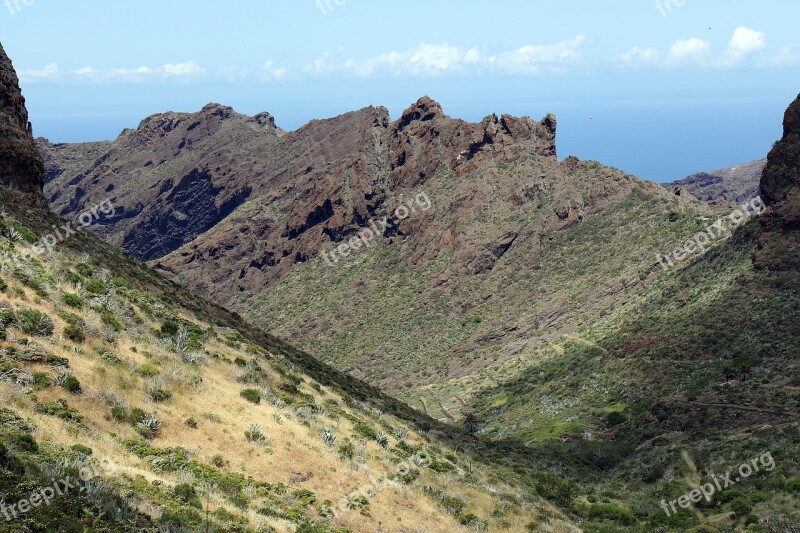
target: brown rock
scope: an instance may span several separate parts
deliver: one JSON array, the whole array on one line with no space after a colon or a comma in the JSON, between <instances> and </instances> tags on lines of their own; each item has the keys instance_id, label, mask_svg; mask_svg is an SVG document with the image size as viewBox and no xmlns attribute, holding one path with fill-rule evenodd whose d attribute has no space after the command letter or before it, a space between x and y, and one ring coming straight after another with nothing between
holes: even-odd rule
<instances>
[{"instance_id":1,"label":"brown rock","mask_svg":"<svg viewBox=\"0 0 800 533\"><path fill-rule=\"evenodd\" d=\"M44 181L44 165L34 143L31 124L28 120L28 114L17 76L12 63L0 44L0 185L10 190L28 205L41 208L47 208L42 192Z\"/></svg>"}]
</instances>

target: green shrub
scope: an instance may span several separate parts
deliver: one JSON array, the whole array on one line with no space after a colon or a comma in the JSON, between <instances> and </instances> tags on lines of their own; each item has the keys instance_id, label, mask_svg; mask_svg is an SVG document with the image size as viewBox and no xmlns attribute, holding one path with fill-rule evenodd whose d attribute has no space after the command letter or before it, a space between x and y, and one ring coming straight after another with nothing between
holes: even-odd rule
<instances>
[{"instance_id":1,"label":"green shrub","mask_svg":"<svg viewBox=\"0 0 800 533\"><path fill-rule=\"evenodd\" d=\"M259 404L261 400L261 396L259 391L255 389L245 389L240 392L240 396L246 400L254 404Z\"/></svg>"},{"instance_id":2,"label":"green shrub","mask_svg":"<svg viewBox=\"0 0 800 533\"><path fill-rule=\"evenodd\" d=\"M144 377L153 377L160 374L160 370L156 366L146 363L140 366L139 366L136 372L140 375Z\"/></svg>"},{"instance_id":3,"label":"green shrub","mask_svg":"<svg viewBox=\"0 0 800 533\"><path fill-rule=\"evenodd\" d=\"M460 516L465 506L464 502L458 498L450 496L445 496L441 501L441 505L446 511L454 516Z\"/></svg>"},{"instance_id":4,"label":"green shrub","mask_svg":"<svg viewBox=\"0 0 800 533\"><path fill-rule=\"evenodd\" d=\"M93 276L96 270L95 270L94 266L84 262L76 264L76 269L79 274L84 277L89 278Z\"/></svg>"},{"instance_id":5,"label":"green shrub","mask_svg":"<svg viewBox=\"0 0 800 533\"><path fill-rule=\"evenodd\" d=\"M212 457L211 461L212 465L213 465L218 468L222 468L226 466L227 462L221 454L216 454Z\"/></svg>"},{"instance_id":6,"label":"green shrub","mask_svg":"<svg viewBox=\"0 0 800 533\"><path fill-rule=\"evenodd\" d=\"M74 394L78 394L82 392L82 389L78 378L73 375L69 375L64 379L60 385L65 390L69 392Z\"/></svg>"},{"instance_id":7,"label":"green shrub","mask_svg":"<svg viewBox=\"0 0 800 533\"><path fill-rule=\"evenodd\" d=\"M47 337L52 336L54 329L54 325L52 319L44 313L34 309L22 309L17 311L15 319L15 324L24 334L43 336Z\"/></svg>"},{"instance_id":8,"label":"green shrub","mask_svg":"<svg viewBox=\"0 0 800 533\"><path fill-rule=\"evenodd\" d=\"M8 287L8 283L1 278L0 279L0 292L5 292Z\"/></svg>"},{"instance_id":9,"label":"green shrub","mask_svg":"<svg viewBox=\"0 0 800 533\"><path fill-rule=\"evenodd\" d=\"M142 422L146 418L147 414L143 409L139 408L133 408L129 414L127 418L129 423L133 425Z\"/></svg>"},{"instance_id":10,"label":"green shrub","mask_svg":"<svg viewBox=\"0 0 800 533\"><path fill-rule=\"evenodd\" d=\"M785 483L785 488L787 492L800 494L800 477L789 480Z\"/></svg>"},{"instance_id":11,"label":"green shrub","mask_svg":"<svg viewBox=\"0 0 800 533\"><path fill-rule=\"evenodd\" d=\"M85 304L83 299L79 295L72 293L65 293L62 298L64 303L68 306L73 308L82 309Z\"/></svg>"},{"instance_id":12,"label":"green shrub","mask_svg":"<svg viewBox=\"0 0 800 533\"><path fill-rule=\"evenodd\" d=\"M730 503L731 509L739 518L743 517L751 513L753 507L750 499L746 496L739 496Z\"/></svg>"},{"instance_id":13,"label":"green shrub","mask_svg":"<svg viewBox=\"0 0 800 533\"><path fill-rule=\"evenodd\" d=\"M179 499L187 503L198 496L195 489L191 484L182 483L175 486L173 490L173 494Z\"/></svg>"},{"instance_id":14,"label":"green shrub","mask_svg":"<svg viewBox=\"0 0 800 533\"><path fill-rule=\"evenodd\" d=\"M124 407L120 406L113 406L111 409L111 418L115 421L120 422L125 420L129 417Z\"/></svg>"},{"instance_id":15,"label":"green shrub","mask_svg":"<svg viewBox=\"0 0 800 533\"><path fill-rule=\"evenodd\" d=\"M194 429L198 428L198 423L195 418L191 417L190 418L186 420L186 425L191 428Z\"/></svg>"},{"instance_id":16,"label":"green shrub","mask_svg":"<svg viewBox=\"0 0 800 533\"><path fill-rule=\"evenodd\" d=\"M67 401L64 399L60 399L56 401L44 404L38 404L34 407L37 412L56 417L66 421L76 422L80 422L83 420L83 416L76 410L68 407Z\"/></svg>"},{"instance_id":17,"label":"green shrub","mask_svg":"<svg viewBox=\"0 0 800 533\"><path fill-rule=\"evenodd\" d=\"M74 342L79 344L84 342L86 337L84 331L79 325L72 324L65 327L63 333L64 337Z\"/></svg>"},{"instance_id":18,"label":"green shrub","mask_svg":"<svg viewBox=\"0 0 800 533\"><path fill-rule=\"evenodd\" d=\"M49 388L52 384L52 380L48 374L44 372L33 372L34 383L36 387L40 389L44 389Z\"/></svg>"},{"instance_id":19,"label":"green shrub","mask_svg":"<svg viewBox=\"0 0 800 533\"><path fill-rule=\"evenodd\" d=\"M376 440L377 434L375 430L369 426L361 422L357 422L354 426L354 431L358 434L370 440Z\"/></svg>"},{"instance_id":20,"label":"green shrub","mask_svg":"<svg viewBox=\"0 0 800 533\"><path fill-rule=\"evenodd\" d=\"M112 328L114 331L119 332L123 330L124 328L123 324L119 321L113 313L109 311L103 311L100 316L102 323Z\"/></svg>"},{"instance_id":21,"label":"green shrub","mask_svg":"<svg viewBox=\"0 0 800 533\"><path fill-rule=\"evenodd\" d=\"M153 401L159 403L167 401L171 399L173 395L171 391L164 389L160 387L152 387L147 390L148 394Z\"/></svg>"},{"instance_id":22,"label":"green shrub","mask_svg":"<svg viewBox=\"0 0 800 533\"><path fill-rule=\"evenodd\" d=\"M636 523L636 520L634 516L631 512L616 505L608 503L610 504L595 504L590 507L587 514L590 519L602 521L610 521L619 523L623 525L631 525Z\"/></svg>"},{"instance_id":23,"label":"green shrub","mask_svg":"<svg viewBox=\"0 0 800 533\"><path fill-rule=\"evenodd\" d=\"M621 412L615 411L611 411L613 412L608 413L606 417L606 422L609 427L614 427L621 424L625 422L626 418Z\"/></svg>"},{"instance_id":24,"label":"green shrub","mask_svg":"<svg viewBox=\"0 0 800 533\"><path fill-rule=\"evenodd\" d=\"M178 334L180 327L178 323L172 320L168 320L161 325L160 331L163 336L172 337Z\"/></svg>"},{"instance_id":25,"label":"green shrub","mask_svg":"<svg viewBox=\"0 0 800 533\"><path fill-rule=\"evenodd\" d=\"M84 288L88 293L94 296L102 296L108 293L109 289L105 282L101 280L96 278L92 278L85 283Z\"/></svg>"},{"instance_id":26,"label":"green shrub","mask_svg":"<svg viewBox=\"0 0 800 533\"><path fill-rule=\"evenodd\" d=\"M82 455L87 456L91 456L93 452L94 451L90 448L84 445L80 444L75 444L70 448L74 451Z\"/></svg>"}]
</instances>

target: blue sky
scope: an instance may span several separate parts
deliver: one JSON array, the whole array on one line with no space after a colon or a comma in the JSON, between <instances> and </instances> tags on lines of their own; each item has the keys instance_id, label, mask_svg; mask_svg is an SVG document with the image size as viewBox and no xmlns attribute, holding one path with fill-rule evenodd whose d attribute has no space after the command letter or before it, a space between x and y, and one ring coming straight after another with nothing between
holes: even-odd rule
<instances>
[{"instance_id":1,"label":"blue sky","mask_svg":"<svg viewBox=\"0 0 800 533\"><path fill-rule=\"evenodd\" d=\"M284 129L295 129L311 119L328 117L369 105L385 105L394 117L425 93L440 102L451 116L477 121L492 112L541 117L552 111L559 117L559 154L599 160L645 178L661 181L761 158L780 135L782 112L800 91L800 44L796 27L800 12L798 0L617 0L610 2L567 0L438 0L271 0L228 2L197 0L113 2L106 0L0 0L0 39L19 71L36 134L60 142L112 139L125 127L135 127L144 116L163 111L195 111L210 101L227 104L246 114L269 111Z\"/></svg>"}]
</instances>

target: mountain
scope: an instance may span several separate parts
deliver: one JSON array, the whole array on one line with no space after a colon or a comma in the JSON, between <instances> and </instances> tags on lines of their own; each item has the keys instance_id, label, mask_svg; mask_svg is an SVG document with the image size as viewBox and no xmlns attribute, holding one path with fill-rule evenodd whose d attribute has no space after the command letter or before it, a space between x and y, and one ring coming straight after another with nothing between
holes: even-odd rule
<instances>
[{"instance_id":1,"label":"mountain","mask_svg":"<svg viewBox=\"0 0 800 533\"><path fill-rule=\"evenodd\" d=\"M44 166L33 139L31 125L16 73L10 60L0 44L0 186L12 191L26 203L39 207L47 207L40 194L44 178Z\"/></svg>"},{"instance_id":2,"label":"mountain","mask_svg":"<svg viewBox=\"0 0 800 533\"><path fill-rule=\"evenodd\" d=\"M762 268L779 271L796 271L800 269L800 211L800 96L786 111L783 124L784 128L784 136L772 149L760 183L768 209L760 220L763 232L755 258L756 264Z\"/></svg>"},{"instance_id":3,"label":"mountain","mask_svg":"<svg viewBox=\"0 0 800 533\"><path fill-rule=\"evenodd\" d=\"M760 181L761 175L767 163L767 159L763 159L725 169L717 170L709 173L703 172L697 173L678 181L662 184L669 190L685 190L697 198L706 202L723 201L733 204L740 203L758 197L760 193Z\"/></svg>"},{"instance_id":4,"label":"mountain","mask_svg":"<svg viewBox=\"0 0 800 533\"><path fill-rule=\"evenodd\" d=\"M557 507L539 506L528 530L641 531L790 531L798 521L798 444L800 277L791 267L796 231L792 199L796 193L795 106L787 114L787 135L769 157L776 162L765 170L767 213L754 220L762 205L754 202L744 214L720 203L711 205L597 163L555 157L556 120L489 116L478 124L449 118L435 101L423 97L393 121L384 108L369 108L307 125L294 132L254 135L245 151L222 126L201 144L218 150L180 150L175 175L167 159L156 169L130 172L130 186L113 173L137 155L114 152L114 163L87 180L95 161L78 164L45 155L52 169L66 169L47 189L61 213L67 205L74 213L110 196L135 222L105 216L96 231L181 284L241 313L244 318L320 356L338 371L275 340L259 344L273 347L326 388L345 384L361 402L374 398L401 421L411 421L454 458L469 449L488 476L488 490L506 503L526 502L524 493L490 485L504 480ZM215 203L211 229L201 230L209 200L181 203L182 208L165 226L163 217L180 196L168 193L183 176L184 189L207 181L206 173L228 194L251 187L245 199L224 217ZM491 504L471 512L481 519L469 528L525 530L507 521L519 511L503 503L483 518ZM712 473L729 475L744 464L749 470L688 510L668 509L709 485ZM448 494L414 485L447 510L460 507ZM136 208L134 191L158 191L154 207ZM223 322L253 338L265 338L243 321ZM170 284L164 302L182 302L188 293ZM211 153L232 154L219 166L200 164ZM164 136L170 146L181 146L185 133ZM379 391L387 391L414 405L415 410ZM63 153L78 154L83 147L61 147ZM478 494L456 499L477 503ZM213 391L223 397L230 384ZM472 486L468 475L457 482Z\"/></svg>"},{"instance_id":5,"label":"mountain","mask_svg":"<svg viewBox=\"0 0 800 533\"><path fill-rule=\"evenodd\" d=\"M452 531L497 528L520 530L546 527L559 531L576 531L571 519L539 495L544 478L519 451L488 447L469 433L433 420L366 384L344 374L242 321L240 317L192 294L124 255L79 226L114 220L115 206L104 201L66 220L47 212L41 190L44 173L30 139L6 143L0 162L9 170L0 198L0 499L0 520L8 531L299 531L303 532L396 531ZM25 116L18 91L2 101L2 116ZM503 454L525 478L505 464L482 462L493 453ZM14 73L6 57L0 57L1 71Z\"/></svg>"}]
</instances>

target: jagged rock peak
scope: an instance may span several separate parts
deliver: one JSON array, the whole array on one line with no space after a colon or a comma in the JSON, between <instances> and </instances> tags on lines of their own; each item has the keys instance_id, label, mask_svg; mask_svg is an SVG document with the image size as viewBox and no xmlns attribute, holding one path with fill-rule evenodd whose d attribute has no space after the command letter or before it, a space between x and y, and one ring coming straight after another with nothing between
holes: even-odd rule
<instances>
[{"instance_id":1,"label":"jagged rock peak","mask_svg":"<svg viewBox=\"0 0 800 533\"><path fill-rule=\"evenodd\" d=\"M398 122L398 129L402 130L406 126L413 122L418 121L424 122L432 120L436 118L445 116L442 108L440 104L427 96L423 96L413 105L404 111Z\"/></svg>"},{"instance_id":2,"label":"jagged rock peak","mask_svg":"<svg viewBox=\"0 0 800 533\"><path fill-rule=\"evenodd\" d=\"M770 205L783 200L791 190L800 187L800 151L797 147L800 143L800 94L797 99L790 105L785 113L783 123L784 131L782 140L775 144L768 157L768 162L761 179L761 188L765 203Z\"/></svg>"},{"instance_id":3,"label":"jagged rock peak","mask_svg":"<svg viewBox=\"0 0 800 533\"><path fill-rule=\"evenodd\" d=\"M32 134L32 127L28 119L28 114L13 64L0 43L0 184L18 194L21 201L31 206L42 208L48 207L42 193L44 182L44 166Z\"/></svg>"}]
</instances>

